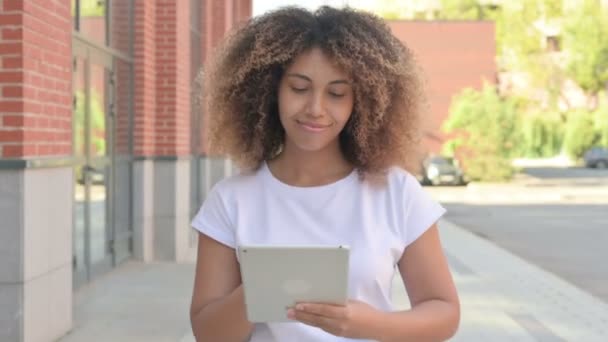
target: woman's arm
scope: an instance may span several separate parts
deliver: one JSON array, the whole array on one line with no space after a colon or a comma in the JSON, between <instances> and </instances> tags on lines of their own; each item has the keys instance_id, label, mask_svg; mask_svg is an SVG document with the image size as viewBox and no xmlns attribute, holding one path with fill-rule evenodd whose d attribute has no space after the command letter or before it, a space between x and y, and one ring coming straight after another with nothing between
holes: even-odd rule
<instances>
[{"instance_id":1,"label":"woman's arm","mask_svg":"<svg viewBox=\"0 0 608 342\"><path fill-rule=\"evenodd\" d=\"M435 224L414 242L406 248L399 262L398 266L409 297L412 308L406 311L384 314L380 321L381 341L445 341L456 333L460 319L460 306L457 293L440 241L437 225Z\"/></svg>"},{"instance_id":2,"label":"woman's arm","mask_svg":"<svg viewBox=\"0 0 608 342\"><path fill-rule=\"evenodd\" d=\"M197 263L192 301L190 311L190 315L193 332L198 342L209 341L244 342L250 335L254 326L246 318L243 289L241 283L240 273L234 250L210 238L203 234L199 233Z\"/></svg>"}]
</instances>

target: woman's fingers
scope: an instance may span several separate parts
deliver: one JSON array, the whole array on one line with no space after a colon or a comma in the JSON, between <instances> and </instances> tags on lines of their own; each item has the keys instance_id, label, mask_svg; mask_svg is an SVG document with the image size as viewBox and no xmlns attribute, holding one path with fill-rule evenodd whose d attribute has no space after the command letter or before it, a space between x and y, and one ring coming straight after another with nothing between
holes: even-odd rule
<instances>
[{"instance_id":1,"label":"woman's fingers","mask_svg":"<svg viewBox=\"0 0 608 342\"><path fill-rule=\"evenodd\" d=\"M296 305L296 311L300 311L313 314L336 319L340 319L345 317L346 307L342 306L328 304L316 303L301 303Z\"/></svg>"}]
</instances>

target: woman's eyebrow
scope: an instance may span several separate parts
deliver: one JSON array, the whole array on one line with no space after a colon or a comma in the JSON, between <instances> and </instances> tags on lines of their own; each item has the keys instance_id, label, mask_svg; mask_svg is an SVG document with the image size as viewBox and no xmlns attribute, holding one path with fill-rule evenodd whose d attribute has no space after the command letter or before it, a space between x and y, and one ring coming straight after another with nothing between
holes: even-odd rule
<instances>
[{"instance_id":1,"label":"woman's eyebrow","mask_svg":"<svg viewBox=\"0 0 608 342\"><path fill-rule=\"evenodd\" d=\"M289 77L293 77L302 79L312 83L312 79L305 75L297 73L290 73L286 75ZM350 84L350 82L348 80L344 79L337 79L339 80L334 80L328 83L331 84Z\"/></svg>"}]
</instances>

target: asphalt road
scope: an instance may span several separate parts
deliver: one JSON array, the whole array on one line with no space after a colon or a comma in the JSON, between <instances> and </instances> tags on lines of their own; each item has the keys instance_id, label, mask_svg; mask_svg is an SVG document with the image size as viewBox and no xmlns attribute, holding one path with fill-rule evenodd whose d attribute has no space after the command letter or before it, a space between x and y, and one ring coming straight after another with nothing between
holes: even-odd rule
<instances>
[{"instance_id":1,"label":"asphalt road","mask_svg":"<svg viewBox=\"0 0 608 342\"><path fill-rule=\"evenodd\" d=\"M538 167L540 168L528 168L523 170L523 173L529 176L535 177L545 183L556 184L564 183L565 184L604 184L608 185L608 169L596 169L580 167L562 168Z\"/></svg>"},{"instance_id":2,"label":"asphalt road","mask_svg":"<svg viewBox=\"0 0 608 342\"><path fill-rule=\"evenodd\" d=\"M567 169L544 169L525 170L527 174L535 177L535 186L524 186L515 184L511 186L475 188L475 200L467 200L472 189L464 187L446 187L428 188L442 203L449 210L445 218L454 223L498 245L583 289L608 303L608 170L591 170L579 168ZM497 198L500 192L521 192L527 197L524 204L520 196L510 201L508 196L499 201L484 201L484 192ZM547 195L560 191L566 191L570 196L560 200L546 201ZM580 185L580 194L587 193L592 186L593 196L588 199L584 195L576 196Z\"/></svg>"}]
</instances>

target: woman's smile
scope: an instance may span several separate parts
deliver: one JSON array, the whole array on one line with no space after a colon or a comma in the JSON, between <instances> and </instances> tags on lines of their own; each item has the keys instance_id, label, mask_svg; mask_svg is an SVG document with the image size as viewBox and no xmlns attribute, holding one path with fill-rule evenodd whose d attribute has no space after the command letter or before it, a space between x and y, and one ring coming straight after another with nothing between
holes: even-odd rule
<instances>
[{"instance_id":1,"label":"woman's smile","mask_svg":"<svg viewBox=\"0 0 608 342\"><path fill-rule=\"evenodd\" d=\"M296 123L302 128L307 131L314 133L319 133L324 131L330 128L334 124L322 124L306 121L300 120L296 120Z\"/></svg>"}]
</instances>

